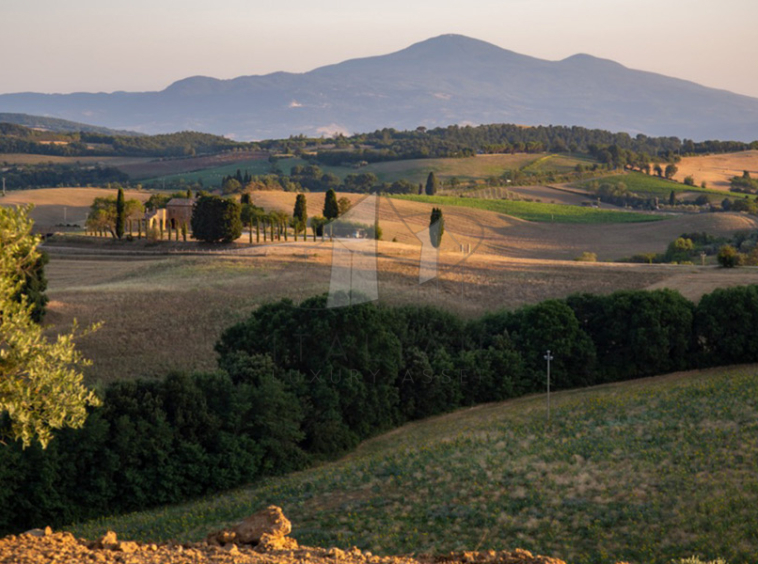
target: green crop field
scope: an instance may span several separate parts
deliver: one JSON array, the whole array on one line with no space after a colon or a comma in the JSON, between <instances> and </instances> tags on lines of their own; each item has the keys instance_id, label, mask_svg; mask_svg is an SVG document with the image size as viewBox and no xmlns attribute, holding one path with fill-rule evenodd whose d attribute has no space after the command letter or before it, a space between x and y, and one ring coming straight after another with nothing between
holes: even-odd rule
<instances>
[{"instance_id":1,"label":"green crop field","mask_svg":"<svg viewBox=\"0 0 758 564\"><path fill-rule=\"evenodd\" d=\"M758 473L758 371L756 365L686 373L554 394L552 398L552 425L547 427L544 395L462 410L406 426L362 444L357 451L336 462L187 504L94 521L72 527L74 534L94 539L110 528L126 539L195 541L272 503L280 506L293 522L293 536L303 544L347 548L354 545L381 554L522 548L578 564L611 564L620 561L654 564L669 564L674 557L726 558L730 564L750 564L758 552Z\"/></svg>"},{"instance_id":2,"label":"green crop field","mask_svg":"<svg viewBox=\"0 0 758 564\"><path fill-rule=\"evenodd\" d=\"M574 171L577 164L581 164L587 166L597 162L593 159L585 155L559 154L548 154L542 156L521 168L522 172L550 173L548 172L562 173L566 173Z\"/></svg>"},{"instance_id":3,"label":"green crop field","mask_svg":"<svg viewBox=\"0 0 758 564\"><path fill-rule=\"evenodd\" d=\"M493 200L445 196L402 195L392 197L432 204L457 206L475 208L505 214L530 221L583 224L626 223L658 221L667 218L663 216L641 213L597 209L577 206L508 200Z\"/></svg>"},{"instance_id":4,"label":"green crop field","mask_svg":"<svg viewBox=\"0 0 758 564\"><path fill-rule=\"evenodd\" d=\"M176 181L183 179L188 182L197 182L201 180L206 187L219 187L224 177L230 175L234 175L238 169L244 172L245 170L249 171L251 175L260 175L269 174L272 165L265 159L252 159L247 161L241 161L215 167L194 171L167 175L146 179L142 182L159 185L163 181L167 182Z\"/></svg>"},{"instance_id":5,"label":"green crop field","mask_svg":"<svg viewBox=\"0 0 758 564\"><path fill-rule=\"evenodd\" d=\"M690 186L677 182L638 172L631 172L626 174L607 176L593 180L582 182L575 185L579 188L587 189L592 182L616 184L620 182L624 183L629 191L642 196L655 197L662 199L668 198L672 190L676 192L702 193L707 195L720 196L721 199L728 194L722 191L710 189L704 189L698 186Z\"/></svg>"},{"instance_id":6,"label":"green crop field","mask_svg":"<svg viewBox=\"0 0 758 564\"><path fill-rule=\"evenodd\" d=\"M592 160L581 156L534 154L496 154L461 158L415 159L374 163L358 168L347 166L334 166L318 165L325 172L332 173L343 179L349 174L368 172L375 173L380 182L392 182L403 179L415 183L423 183L431 171L444 182L454 177L462 181L484 180L491 177L498 177L508 170L520 169L535 172L553 172L560 173L572 171L577 164L592 164ZM218 186L224 176L234 174L238 168L243 172L247 170L253 175L261 175L270 173L271 166L268 161L258 159L195 171L152 178L148 182L174 181L182 178L189 182L197 182L200 178L206 186ZM308 166L308 161L296 158L283 158L278 161L277 165L284 174L288 174L293 166Z\"/></svg>"}]
</instances>

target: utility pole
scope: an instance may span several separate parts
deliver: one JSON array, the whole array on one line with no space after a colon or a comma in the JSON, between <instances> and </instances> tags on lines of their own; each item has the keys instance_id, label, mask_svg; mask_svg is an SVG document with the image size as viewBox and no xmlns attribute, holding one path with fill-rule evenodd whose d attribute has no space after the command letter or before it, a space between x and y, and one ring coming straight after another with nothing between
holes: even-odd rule
<instances>
[{"instance_id":1,"label":"utility pole","mask_svg":"<svg viewBox=\"0 0 758 564\"><path fill-rule=\"evenodd\" d=\"M550 363L554 358L552 355L550 350L547 350L546 355L545 353L544 358L547 362L547 419L548 427L550 424Z\"/></svg>"},{"instance_id":2,"label":"utility pole","mask_svg":"<svg viewBox=\"0 0 758 564\"><path fill-rule=\"evenodd\" d=\"M705 266L706 253L704 252L702 252L700 253L701 261L702 266Z\"/></svg>"}]
</instances>

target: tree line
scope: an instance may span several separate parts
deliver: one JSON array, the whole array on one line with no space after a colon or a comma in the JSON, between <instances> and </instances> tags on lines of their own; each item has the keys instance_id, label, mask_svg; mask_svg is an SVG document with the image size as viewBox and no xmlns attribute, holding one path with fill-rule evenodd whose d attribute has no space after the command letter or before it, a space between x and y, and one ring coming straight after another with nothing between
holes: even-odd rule
<instances>
[{"instance_id":1,"label":"tree line","mask_svg":"<svg viewBox=\"0 0 758 564\"><path fill-rule=\"evenodd\" d=\"M7 189L20 189L79 186L104 185L110 182L128 182L128 175L114 167L95 165L69 164L38 164L36 165L13 165L5 168L1 174L5 179Z\"/></svg>"},{"instance_id":2,"label":"tree line","mask_svg":"<svg viewBox=\"0 0 758 564\"><path fill-rule=\"evenodd\" d=\"M217 371L191 374L172 373L164 378L113 383L102 394L102 407L92 409L83 429L60 431L45 451L35 445L24 450L16 442L0 449L0 507L0 531L17 532L44 523L54 525L171 503L245 484L265 476L286 473L347 452L364 439L408 422L455 409L544 391L544 352L552 350L553 387L563 390L701 367L758 362L758 342L753 335L758 322L758 285L715 290L694 304L672 290L618 292L603 296L584 294L494 313L468 321L438 308L425 306L388 307L372 303L327 309L327 295L311 298L298 305L287 299L262 305L245 321L226 329L216 346L219 362Z\"/></svg>"},{"instance_id":3,"label":"tree line","mask_svg":"<svg viewBox=\"0 0 758 564\"><path fill-rule=\"evenodd\" d=\"M124 156L173 157L192 156L196 154L209 154L238 149L254 150L259 146L253 143L235 141L221 136L190 131L155 135L121 135L92 132L77 132L57 133L46 131L40 131L16 124L0 123L0 153L19 153L58 156Z\"/></svg>"},{"instance_id":4,"label":"tree line","mask_svg":"<svg viewBox=\"0 0 758 564\"><path fill-rule=\"evenodd\" d=\"M612 147L637 154L646 153L650 157L647 162L658 159L668 161L686 155L743 151L758 148L758 142L712 141L697 142L687 139L682 140L676 137L650 137L640 133L633 137L624 132L614 133L604 130L552 125L528 127L510 124L491 124L478 126L451 126L428 129L421 127L415 130L403 131L387 128L370 133L335 139L335 147L319 149L316 157L319 163L335 165L364 161L369 162L404 159L465 157L480 153L512 153L567 152L591 154Z\"/></svg>"}]
</instances>

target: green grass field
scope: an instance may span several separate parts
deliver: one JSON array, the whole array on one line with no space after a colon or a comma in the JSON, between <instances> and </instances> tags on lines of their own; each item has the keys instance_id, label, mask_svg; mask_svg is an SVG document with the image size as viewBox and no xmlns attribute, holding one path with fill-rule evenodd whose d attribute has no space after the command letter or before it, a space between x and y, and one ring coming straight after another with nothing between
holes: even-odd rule
<instances>
[{"instance_id":1,"label":"green grass field","mask_svg":"<svg viewBox=\"0 0 758 564\"><path fill-rule=\"evenodd\" d=\"M433 204L467 207L491 211L508 215L530 221L583 224L627 223L657 221L667 219L663 216L640 213L598 209L575 206L522 201L498 200L441 196L402 195L392 197Z\"/></svg>"},{"instance_id":2,"label":"green grass field","mask_svg":"<svg viewBox=\"0 0 758 564\"><path fill-rule=\"evenodd\" d=\"M356 452L336 462L188 504L88 522L71 528L75 534L94 539L110 528L126 539L195 541L270 504L280 505L293 522L293 536L303 544L347 548L354 545L381 554L522 548L563 559L574 564L612 564L618 561L651 564L668 564L674 557L726 558L730 564L751 563L758 552L758 473L758 375L755 365L688 373L552 395L552 427L547 429L544 395L470 409L412 424L362 444Z\"/></svg>"},{"instance_id":3,"label":"green grass field","mask_svg":"<svg viewBox=\"0 0 758 564\"><path fill-rule=\"evenodd\" d=\"M374 163L360 168L319 165L323 171L335 174L342 179L349 174L368 172L376 174L380 182L392 182L402 179L415 183L423 183L431 171L440 179L446 181L454 177L462 181L484 180L490 177L500 177L506 170L521 169L537 172L554 172L559 173L571 171L578 163L589 164L592 160L579 156L568 155L524 154L498 154L496 155L482 155L466 158L420 159L402 160L380 163ZM170 175L151 179L145 182L157 182L183 179L196 183L201 178L206 186L215 186L220 184L223 177L235 173L237 169L247 170L253 175L267 174L270 170L270 163L265 160L251 160L193 172ZM307 161L296 158L286 158L278 161L278 167L287 175L293 166L307 166Z\"/></svg>"},{"instance_id":4,"label":"green grass field","mask_svg":"<svg viewBox=\"0 0 758 564\"><path fill-rule=\"evenodd\" d=\"M628 190L642 196L653 197L657 197L662 200L666 199L669 197L672 190L678 193L685 192L711 195L720 197L719 202L726 194L722 191L708 189L704 189L698 186L688 186L672 180L668 180L638 172L631 172L626 174L606 176L601 178L577 183L576 187L586 189L594 181L600 183L610 183L615 184L621 182L625 184Z\"/></svg>"},{"instance_id":5,"label":"green grass field","mask_svg":"<svg viewBox=\"0 0 758 564\"><path fill-rule=\"evenodd\" d=\"M176 181L183 179L188 182L197 182L201 179L205 187L220 187L222 181L225 176L234 175L238 169L244 172L245 170L249 171L252 175L264 175L269 173L271 165L266 159L252 159L248 161L241 161L221 166L209 168L191 172L187 172L168 175L145 179L142 183L149 184L155 184L158 188L161 182L167 182Z\"/></svg>"}]
</instances>

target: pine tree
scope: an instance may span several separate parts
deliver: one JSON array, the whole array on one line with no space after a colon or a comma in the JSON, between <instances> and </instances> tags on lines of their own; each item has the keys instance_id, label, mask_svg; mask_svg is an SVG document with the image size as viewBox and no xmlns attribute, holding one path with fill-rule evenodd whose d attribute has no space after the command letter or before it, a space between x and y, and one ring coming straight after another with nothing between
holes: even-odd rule
<instances>
[{"instance_id":1,"label":"pine tree","mask_svg":"<svg viewBox=\"0 0 758 564\"><path fill-rule=\"evenodd\" d=\"M442 211L440 208L433 208L430 219L430 237L432 245L436 248L439 248L444 230L444 221Z\"/></svg>"},{"instance_id":2,"label":"pine tree","mask_svg":"<svg viewBox=\"0 0 758 564\"><path fill-rule=\"evenodd\" d=\"M116 236L119 240L123 237L125 229L125 216L126 210L124 192L122 188L119 188L116 203L116 223L115 228Z\"/></svg>"},{"instance_id":3,"label":"pine tree","mask_svg":"<svg viewBox=\"0 0 758 564\"><path fill-rule=\"evenodd\" d=\"M339 208L337 200L336 193L333 189L329 189L326 193L325 201L323 211L323 216L328 220L333 220L339 217Z\"/></svg>"},{"instance_id":4,"label":"pine tree","mask_svg":"<svg viewBox=\"0 0 758 564\"><path fill-rule=\"evenodd\" d=\"M438 189L438 182L434 173L435 172L430 172L427 178L425 191L427 196L431 196L435 195Z\"/></svg>"}]
</instances>

